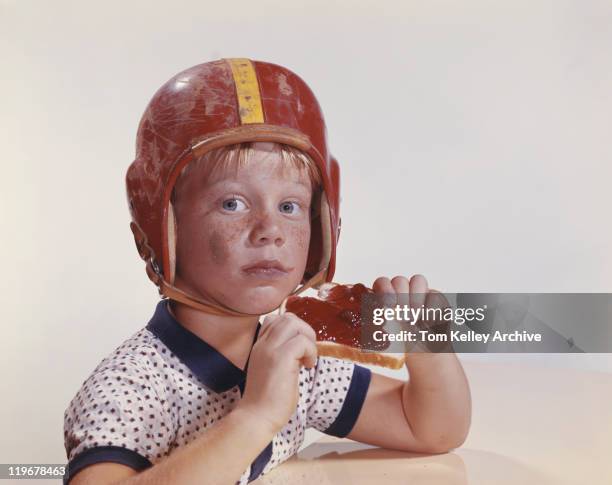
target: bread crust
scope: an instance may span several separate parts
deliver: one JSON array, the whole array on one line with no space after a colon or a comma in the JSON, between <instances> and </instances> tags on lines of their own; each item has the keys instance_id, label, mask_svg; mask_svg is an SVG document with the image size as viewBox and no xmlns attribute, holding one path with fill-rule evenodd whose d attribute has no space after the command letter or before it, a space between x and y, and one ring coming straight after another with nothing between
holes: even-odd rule
<instances>
[{"instance_id":1,"label":"bread crust","mask_svg":"<svg viewBox=\"0 0 612 485\"><path fill-rule=\"evenodd\" d=\"M393 369L400 369L405 364L405 354L369 352L365 352L353 347L328 341L316 341L319 356L326 356L367 364L375 365Z\"/></svg>"}]
</instances>

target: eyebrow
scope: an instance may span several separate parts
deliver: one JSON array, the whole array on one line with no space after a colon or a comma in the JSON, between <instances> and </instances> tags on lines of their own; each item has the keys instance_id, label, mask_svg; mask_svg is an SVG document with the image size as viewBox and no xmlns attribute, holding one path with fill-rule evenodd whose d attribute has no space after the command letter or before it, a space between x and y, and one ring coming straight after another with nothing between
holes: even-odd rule
<instances>
[{"instance_id":1,"label":"eyebrow","mask_svg":"<svg viewBox=\"0 0 612 485\"><path fill-rule=\"evenodd\" d=\"M301 181L293 181L295 182L290 182L294 185L298 185L303 187L307 189L307 190L311 190L311 185Z\"/></svg>"}]
</instances>

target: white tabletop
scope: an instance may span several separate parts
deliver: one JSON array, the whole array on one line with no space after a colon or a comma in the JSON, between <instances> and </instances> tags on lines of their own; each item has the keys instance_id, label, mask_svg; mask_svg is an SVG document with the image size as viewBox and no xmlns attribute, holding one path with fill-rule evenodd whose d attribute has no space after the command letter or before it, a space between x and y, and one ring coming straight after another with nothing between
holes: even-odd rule
<instances>
[{"instance_id":1,"label":"white tabletop","mask_svg":"<svg viewBox=\"0 0 612 485\"><path fill-rule=\"evenodd\" d=\"M571 484L612 485L612 374L511 364L484 364L466 363L465 368L472 390L473 404L472 425L468 439L462 447L450 453L439 455L420 455L382 449L344 439L326 437L307 447L291 459L256 482L262 484L389 484L393 483L422 484L513 484Z\"/></svg>"}]
</instances>

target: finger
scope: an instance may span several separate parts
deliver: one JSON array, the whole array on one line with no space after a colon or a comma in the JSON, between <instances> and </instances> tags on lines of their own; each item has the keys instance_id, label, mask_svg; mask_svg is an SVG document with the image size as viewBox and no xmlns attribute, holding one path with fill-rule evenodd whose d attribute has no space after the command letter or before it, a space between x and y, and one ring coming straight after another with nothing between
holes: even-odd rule
<instances>
[{"instance_id":1,"label":"finger","mask_svg":"<svg viewBox=\"0 0 612 485\"><path fill-rule=\"evenodd\" d=\"M397 300L394 288L389 278L381 276L374 281L372 288L376 295L382 295L382 301L378 299L384 306L389 307L395 306L397 304Z\"/></svg>"},{"instance_id":2,"label":"finger","mask_svg":"<svg viewBox=\"0 0 612 485\"><path fill-rule=\"evenodd\" d=\"M407 305L408 307L410 304L409 295L410 291L408 278L399 275L391 279L391 283L397 295L397 304L401 306Z\"/></svg>"},{"instance_id":3,"label":"finger","mask_svg":"<svg viewBox=\"0 0 612 485\"><path fill-rule=\"evenodd\" d=\"M450 303L444 294L434 289L429 289L428 292L426 302L426 306L430 308L440 308L442 309L450 307Z\"/></svg>"},{"instance_id":4,"label":"finger","mask_svg":"<svg viewBox=\"0 0 612 485\"><path fill-rule=\"evenodd\" d=\"M301 328L300 334L301 333L307 337L315 343L317 339L317 335L314 329L307 322L300 318L296 316L295 315L296 320L296 324Z\"/></svg>"},{"instance_id":5,"label":"finger","mask_svg":"<svg viewBox=\"0 0 612 485\"><path fill-rule=\"evenodd\" d=\"M424 276L420 274L416 274L411 277L409 284L409 300L410 308L417 309L425 305L426 296L427 296L428 285L427 281Z\"/></svg>"},{"instance_id":6,"label":"finger","mask_svg":"<svg viewBox=\"0 0 612 485\"><path fill-rule=\"evenodd\" d=\"M316 364L318 353L316 345L314 342L302 334L299 334L284 343L279 350L285 355L299 362L299 364L309 368L314 367Z\"/></svg>"},{"instance_id":7,"label":"finger","mask_svg":"<svg viewBox=\"0 0 612 485\"><path fill-rule=\"evenodd\" d=\"M287 312L275 322L268 333L267 339L274 348L276 348L295 336L299 334L303 335L310 340L314 342L316 341L316 334L310 325L309 325L294 314L289 312Z\"/></svg>"},{"instance_id":8,"label":"finger","mask_svg":"<svg viewBox=\"0 0 612 485\"><path fill-rule=\"evenodd\" d=\"M279 325L285 325L284 319L284 315L270 314L263 318L262 326L258 335L258 340L268 340L274 328L275 328Z\"/></svg>"},{"instance_id":9,"label":"finger","mask_svg":"<svg viewBox=\"0 0 612 485\"><path fill-rule=\"evenodd\" d=\"M444 295L444 294L434 289L429 289L426 298L426 302L425 304L426 308L439 309L443 310L450 307L450 304ZM439 322L436 319L435 322L440 323L445 323L444 319Z\"/></svg>"},{"instance_id":10,"label":"finger","mask_svg":"<svg viewBox=\"0 0 612 485\"><path fill-rule=\"evenodd\" d=\"M428 293L426 301L427 308L438 309L441 311L435 313L432 317L427 319L426 326L429 332L433 332L437 334L449 334L451 321L447 319L444 311L446 308L450 308L450 304L444 295L436 290L431 289ZM448 339L446 341L442 341L428 345L428 350L436 352L453 352L452 345Z\"/></svg>"},{"instance_id":11,"label":"finger","mask_svg":"<svg viewBox=\"0 0 612 485\"><path fill-rule=\"evenodd\" d=\"M264 318L260 331L258 335L258 341L266 339L271 327L279 316L270 314L265 317Z\"/></svg>"}]
</instances>

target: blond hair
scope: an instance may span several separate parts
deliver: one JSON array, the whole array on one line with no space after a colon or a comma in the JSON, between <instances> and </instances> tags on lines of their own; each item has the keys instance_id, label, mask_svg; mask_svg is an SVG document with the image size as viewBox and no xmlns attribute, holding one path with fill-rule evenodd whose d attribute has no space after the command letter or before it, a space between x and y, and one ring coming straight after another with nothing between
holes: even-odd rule
<instances>
[{"instance_id":1,"label":"blond hair","mask_svg":"<svg viewBox=\"0 0 612 485\"><path fill-rule=\"evenodd\" d=\"M254 151L253 142L243 142L217 148L204 153L201 157L186 165L181 172L173 190L171 201L175 202L176 194L185 179L189 177L192 172L196 171L205 180L218 173L233 169L237 172L242 167L246 166L251 159ZM272 152L279 153L282 161L281 168L283 170L290 168L306 172L311 182L313 197L321 190L322 180L319 170L314 162L307 154L292 146L280 143L272 143L273 147Z\"/></svg>"}]
</instances>

